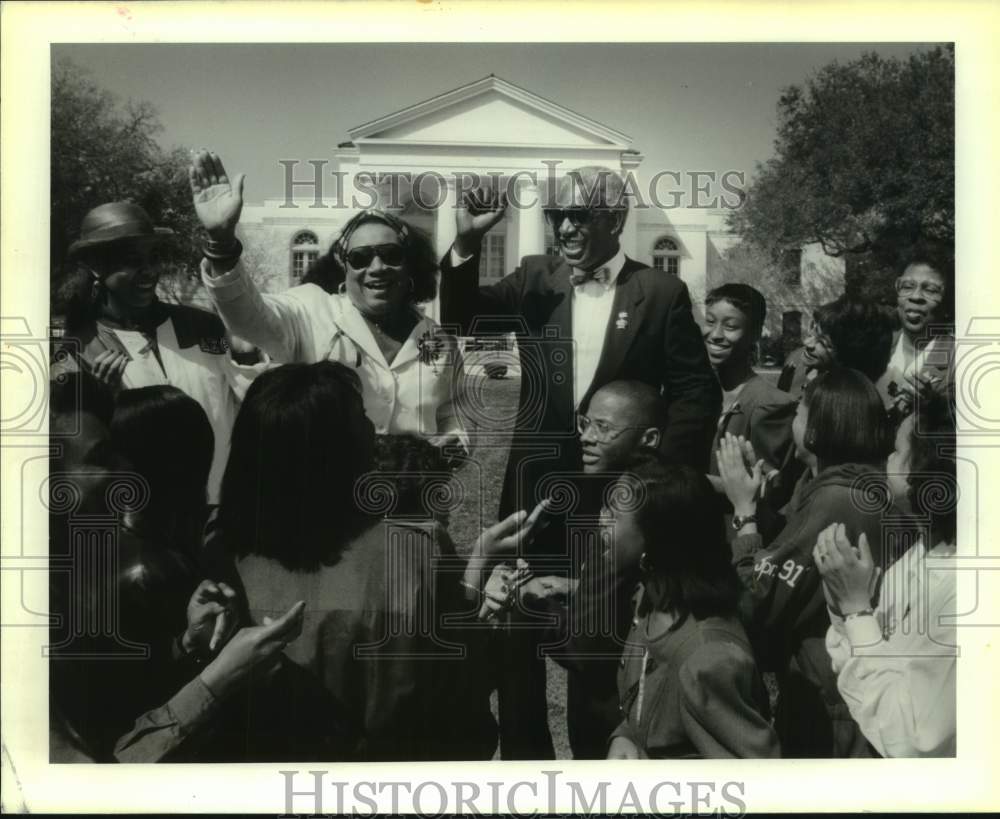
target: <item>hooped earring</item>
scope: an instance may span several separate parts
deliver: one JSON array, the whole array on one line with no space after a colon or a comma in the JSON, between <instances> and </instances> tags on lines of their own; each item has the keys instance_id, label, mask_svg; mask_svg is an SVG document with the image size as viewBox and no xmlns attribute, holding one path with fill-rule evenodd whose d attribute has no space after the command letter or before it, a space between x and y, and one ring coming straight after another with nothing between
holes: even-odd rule
<instances>
[{"instance_id":1,"label":"hooped earring","mask_svg":"<svg viewBox=\"0 0 1000 819\"><path fill-rule=\"evenodd\" d=\"M339 284L338 289L338 293L342 295L346 294L346 281L344 281Z\"/></svg>"},{"instance_id":2,"label":"hooped earring","mask_svg":"<svg viewBox=\"0 0 1000 819\"><path fill-rule=\"evenodd\" d=\"M639 567L642 572L647 573L651 572L652 568L651 564L647 555L644 551L640 556L639 563Z\"/></svg>"}]
</instances>

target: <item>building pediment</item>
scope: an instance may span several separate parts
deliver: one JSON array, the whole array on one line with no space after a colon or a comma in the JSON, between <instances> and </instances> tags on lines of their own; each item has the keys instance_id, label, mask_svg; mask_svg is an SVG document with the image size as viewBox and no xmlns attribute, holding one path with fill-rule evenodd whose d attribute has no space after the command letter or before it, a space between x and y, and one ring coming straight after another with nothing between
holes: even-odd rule
<instances>
[{"instance_id":1,"label":"building pediment","mask_svg":"<svg viewBox=\"0 0 1000 819\"><path fill-rule=\"evenodd\" d=\"M360 147L366 143L457 144L475 144L535 146L593 147L627 149L632 142L629 136L492 75L350 130L351 140Z\"/></svg>"}]
</instances>

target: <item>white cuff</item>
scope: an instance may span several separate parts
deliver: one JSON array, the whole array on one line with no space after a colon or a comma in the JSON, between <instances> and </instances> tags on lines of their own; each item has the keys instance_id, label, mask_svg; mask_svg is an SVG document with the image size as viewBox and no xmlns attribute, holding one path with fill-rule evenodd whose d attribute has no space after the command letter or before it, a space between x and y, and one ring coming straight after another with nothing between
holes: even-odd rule
<instances>
[{"instance_id":1,"label":"white cuff","mask_svg":"<svg viewBox=\"0 0 1000 819\"><path fill-rule=\"evenodd\" d=\"M450 260L452 267L458 267L471 259L474 254L472 254L463 257L458 254L453 245L450 250Z\"/></svg>"},{"instance_id":2,"label":"white cuff","mask_svg":"<svg viewBox=\"0 0 1000 819\"><path fill-rule=\"evenodd\" d=\"M201 275L202 281L213 300L217 302L226 302L236 300L245 294L251 285L242 265L238 264L230 271L218 276L214 276L210 274L211 261L203 259L201 265Z\"/></svg>"}]
</instances>

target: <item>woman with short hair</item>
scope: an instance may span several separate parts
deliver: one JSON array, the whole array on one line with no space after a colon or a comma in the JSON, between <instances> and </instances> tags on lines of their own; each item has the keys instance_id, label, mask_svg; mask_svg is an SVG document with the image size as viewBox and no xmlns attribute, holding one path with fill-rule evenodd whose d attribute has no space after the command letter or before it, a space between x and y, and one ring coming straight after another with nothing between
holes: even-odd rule
<instances>
[{"instance_id":1,"label":"woman with short hair","mask_svg":"<svg viewBox=\"0 0 1000 819\"><path fill-rule=\"evenodd\" d=\"M469 442L455 404L463 365L456 337L442 332L438 324L420 311L419 305L433 299L437 291L437 260L430 240L398 217L377 209L362 210L348 221L330 251L344 268L344 279L336 293L330 294L318 284L302 284L283 293L262 295L239 261L242 247L234 235L242 207L242 174L232 186L218 155L200 152L189 172L196 213L209 235L202 267L204 285L228 327L254 344L279 363L311 363L327 360L341 363L357 371L362 384L365 409L380 434L417 434L439 445Z\"/></svg>"}]
</instances>

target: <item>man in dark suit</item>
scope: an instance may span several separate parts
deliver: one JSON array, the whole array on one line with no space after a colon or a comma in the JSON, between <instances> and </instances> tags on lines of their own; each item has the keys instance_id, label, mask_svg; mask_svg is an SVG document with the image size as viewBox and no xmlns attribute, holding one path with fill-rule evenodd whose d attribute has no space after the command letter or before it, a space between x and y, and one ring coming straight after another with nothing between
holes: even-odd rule
<instances>
[{"instance_id":1,"label":"man in dark suit","mask_svg":"<svg viewBox=\"0 0 1000 819\"><path fill-rule=\"evenodd\" d=\"M689 294L682 280L625 257L619 241L629 212L623 180L609 168L589 167L574 170L561 181L555 200L544 209L560 247L561 256L527 256L514 272L492 286L478 287L479 255L484 235L503 218L505 205L471 193L457 210L457 239L442 263L441 323L461 326L464 331L516 331L522 368L520 401L500 505L499 516L534 506L535 498L572 490L572 475L582 468L576 415L585 414L592 394L603 385L616 380L643 381L660 390L667 405L667 423L659 445L664 456L707 472L711 439L721 407L721 393L692 314ZM505 758L542 758L553 756L545 716L544 664L535 653L528 669L521 658L507 657L500 686L501 752ZM534 565L540 557L567 557L568 543L557 521L526 547ZM523 683L514 685L525 697L509 695L504 686L516 677ZM512 646L525 631L510 630L507 645Z\"/></svg>"}]
</instances>

